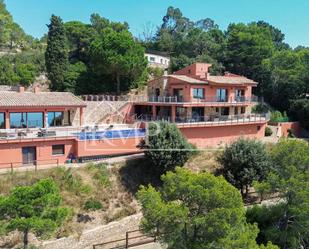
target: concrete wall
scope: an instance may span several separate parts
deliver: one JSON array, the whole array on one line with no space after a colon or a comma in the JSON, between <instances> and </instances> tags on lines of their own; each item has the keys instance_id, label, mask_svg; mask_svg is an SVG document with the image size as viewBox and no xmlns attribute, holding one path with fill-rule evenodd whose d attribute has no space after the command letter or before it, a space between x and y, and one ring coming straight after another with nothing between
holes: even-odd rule
<instances>
[{"instance_id":1,"label":"concrete wall","mask_svg":"<svg viewBox=\"0 0 309 249\"><path fill-rule=\"evenodd\" d=\"M188 140L191 143L195 145L200 149L208 147L215 147L219 145L232 142L236 140L241 136L249 138L260 138L264 137L265 130L266 124L264 123L255 123L251 124L244 124L224 126L197 127L190 126L181 128L180 129L183 134Z\"/></svg>"},{"instance_id":2,"label":"concrete wall","mask_svg":"<svg viewBox=\"0 0 309 249\"><path fill-rule=\"evenodd\" d=\"M293 134L297 137L300 137L301 133L301 128L299 122L282 122L277 124L281 134L278 134L280 138L281 137L287 137L289 133L288 130L293 130Z\"/></svg>"},{"instance_id":3,"label":"concrete wall","mask_svg":"<svg viewBox=\"0 0 309 249\"><path fill-rule=\"evenodd\" d=\"M0 168L6 168L11 167L11 163L13 163L13 167L18 167L22 166L22 147L29 147L36 146L37 165L59 164L63 164L67 159L71 153L76 155L75 142L75 138L70 139L60 139L46 140L26 141L28 140L20 141L14 141L16 142L11 141L7 143L0 143ZM62 144L65 146L65 151L64 155L52 155L52 145L59 145Z\"/></svg>"}]
</instances>

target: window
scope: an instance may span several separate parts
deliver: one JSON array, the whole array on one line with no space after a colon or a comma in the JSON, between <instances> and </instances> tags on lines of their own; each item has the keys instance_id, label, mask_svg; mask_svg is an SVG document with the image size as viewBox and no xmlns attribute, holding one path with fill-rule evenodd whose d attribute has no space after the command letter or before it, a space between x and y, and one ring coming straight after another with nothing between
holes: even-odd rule
<instances>
[{"instance_id":1,"label":"window","mask_svg":"<svg viewBox=\"0 0 309 249\"><path fill-rule=\"evenodd\" d=\"M65 147L62 143L61 145L52 145L52 155L64 155L65 153Z\"/></svg>"},{"instance_id":2,"label":"window","mask_svg":"<svg viewBox=\"0 0 309 249\"><path fill-rule=\"evenodd\" d=\"M238 101L244 101L244 99L245 91L242 89L236 89L235 92L235 100Z\"/></svg>"},{"instance_id":3,"label":"window","mask_svg":"<svg viewBox=\"0 0 309 249\"><path fill-rule=\"evenodd\" d=\"M63 119L64 113L62 112L48 112L48 126L52 127L57 126L63 126L63 121L64 117Z\"/></svg>"},{"instance_id":4,"label":"window","mask_svg":"<svg viewBox=\"0 0 309 249\"><path fill-rule=\"evenodd\" d=\"M27 113L25 112L22 112L18 113L10 113L10 128L30 128L43 127L43 113L41 112L31 112Z\"/></svg>"},{"instance_id":5,"label":"window","mask_svg":"<svg viewBox=\"0 0 309 249\"><path fill-rule=\"evenodd\" d=\"M43 127L43 113L39 112L30 112L32 113L27 113L27 127L30 128Z\"/></svg>"},{"instance_id":6,"label":"window","mask_svg":"<svg viewBox=\"0 0 309 249\"><path fill-rule=\"evenodd\" d=\"M160 63L163 64L163 59L160 59Z\"/></svg>"},{"instance_id":7,"label":"window","mask_svg":"<svg viewBox=\"0 0 309 249\"><path fill-rule=\"evenodd\" d=\"M193 91L193 98L200 99L204 99L204 88L194 88Z\"/></svg>"},{"instance_id":8,"label":"window","mask_svg":"<svg viewBox=\"0 0 309 249\"><path fill-rule=\"evenodd\" d=\"M189 68L188 73L189 74L191 74L191 70Z\"/></svg>"},{"instance_id":9,"label":"window","mask_svg":"<svg viewBox=\"0 0 309 249\"><path fill-rule=\"evenodd\" d=\"M155 62L155 57L149 57L149 61L151 62Z\"/></svg>"},{"instance_id":10,"label":"window","mask_svg":"<svg viewBox=\"0 0 309 249\"><path fill-rule=\"evenodd\" d=\"M227 89L217 89L216 93L217 101L220 102L226 102L227 100Z\"/></svg>"},{"instance_id":11,"label":"window","mask_svg":"<svg viewBox=\"0 0 309 249\"><path fill-rule=\"evenodd\" d=\"M0 113L0 129L5 129L5 113Z\"/></svg>"},{"instance_id":12,"label":"window","mask_svg":"<svg viewBox=\"0 0 309 249\"><path fill-rule=\"evenodd\" d=\"M26 113L10 113L10 128L26 128L27 126L26 117Z\"/></svg>"}]
</instances>

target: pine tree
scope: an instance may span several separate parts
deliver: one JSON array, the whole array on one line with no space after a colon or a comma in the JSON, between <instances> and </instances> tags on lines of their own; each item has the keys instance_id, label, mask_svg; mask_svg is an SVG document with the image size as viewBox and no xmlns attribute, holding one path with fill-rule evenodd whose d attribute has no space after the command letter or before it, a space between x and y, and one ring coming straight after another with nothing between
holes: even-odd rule
<instances>
[{"instance_id":1,"label":"pine tree","mask_svg":"<svg viewBox=\"0 0 309 249\"><path fill-rule=\"evenodd\" d=\"M49 29L48 34L47 47L45 55L46 66L48 77L51 82L51 90L57 91L61 91L65 90L64 84L66 71L68 66L68 56L67 39L64 25L60 17L52 15L51 20L51 24L47 25Z\"/></svg>"}]
</instances>

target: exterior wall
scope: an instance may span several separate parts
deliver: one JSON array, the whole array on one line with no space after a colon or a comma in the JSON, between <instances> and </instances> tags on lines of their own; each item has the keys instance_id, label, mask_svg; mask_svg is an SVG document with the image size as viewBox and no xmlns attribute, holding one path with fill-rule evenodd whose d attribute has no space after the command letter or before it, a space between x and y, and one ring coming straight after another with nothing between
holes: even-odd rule
<instances>
[{"instance_id":1,"label":"exterior wall","mask_svg":"<svg viewBox=\"0 0 309 249\"><path fill-rule=\"evenodd\" d=\"M223 85L205 84L191 84L184 82L182 82L177 79L171 77L167 79L166 87L164 87L164 77L149 82L148 87L148 96L152 96L156 94L156 89L160 89L160 96L173 96L173 89L183 89L183 93L184 101L187 102L193 101L193 88L200 88L204 89L205 99L210 101L216 99L217 89L227 89L228 93L228 101L233 102L235 98L235 90L244 90L244 97L249 98L252 96L252 86Z\"/></svg>"},{"instance_id":2,"label":"exterior wall","mask_svg":"<svg viewBox=\"0 0 309 249\"><path fill-rule=\"evenodd\" d=\"M288 134L288 130L293 130L293 132L296 137L300 137L301 133L301 128L299 122L282 122L277 124L278 128L278 131L280 131L279 137L287 137L289 133Z\"/></svg>"},{"instance_id":3,"label":"exterior wall","mask_svg":"<svg viewBox=\"0 0 309 249\"><path fill-rule=\"evenodd\" d=\"M122 139L99 140L93 140L77 141L77 153L78 157L84 157L100 155L113 155L122 154L135 153L140 152L140 149L136 147L139 145L140 141L141 138L124 138Z\"/></svg>"},{"instance_id":4,"label":"exterior wall","mask_svg":"<svg viewBox=\"0 0 309 249\"><path fill-rule=\"evenodd\" d=\"M242 136L249 138L260 138L264 137L266 123L253 123L255 124L250 124L232 125L228 126L224 125L220 126L202 127L193 127L191 126L179 128L183 134L188 140L191 143L195 145L200 149L208 147L215 147L223 144L230 143ZM260 127L258 131L258 126Z\"/></svg>"},{"instance_id":5,"label":"exterior wall","mask_svg":"<svg viewBox=\"0 0 309 249\"><path fill-rule=\"evenodd\" d=\"M208 71L211 66L211 64L199 63L195 63L177 71L173 74L182 75L186 75L201 78L206 78L207 76Z\"/></svg>"},{"instance_id":6,"label":"exterior wall","mask_svg":"<svg viewBox=\"0 0 309 249\"><path fill-rule=\"evenodd\" d=\"M165 56L158 55L149 53L145 53L145 56L147 59L149 66L155 67L159 67L164 69L169 67L170 62L170 58ZM154 61L153 61L149 58L154 58Z\"/></svg>"},{"instance_id":7,"label":"exterior wall","mask_svg":"<svg viewBox=\"0 0 309 249\"><path fill-rule=\"evenodd\" d=\"M59 164L63 164L68 158L71 153L76 155L75 144L75 139L73 138L71 139L64 139L45 141L47 140L37 141L21 141L5 143L0 143L0 168L5 168L10 167L12 162L14 167L22 166L22 147L30 147L35 146L36 148L37 165ZM58 145L63 143L65 146L65 155L52 155L52 145Z\"/></svg>"}]
</instances>

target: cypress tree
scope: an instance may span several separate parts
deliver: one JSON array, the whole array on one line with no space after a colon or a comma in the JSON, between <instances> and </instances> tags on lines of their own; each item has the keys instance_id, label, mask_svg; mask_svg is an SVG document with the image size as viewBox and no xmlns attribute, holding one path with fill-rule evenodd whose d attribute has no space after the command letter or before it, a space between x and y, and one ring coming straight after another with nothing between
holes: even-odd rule
<instances>
[{"instance_id":1,"label":"cypress tree","mask_svg":"<svg viewBox=\"0 0 309 249\"><path fill-rule=\"evenodd\" d=\"M65 75L67 70L68 64L68 50L67 39L64 25L61 18L54 15L53 14L50 20L51 21L49 25L47 25L49 30L48 32L47 47L45 54L45 60L48 77L51 82L51 90L56 91L61 91L65 90L64 82L65 80Z\"/></svg>"}]
</instances>

